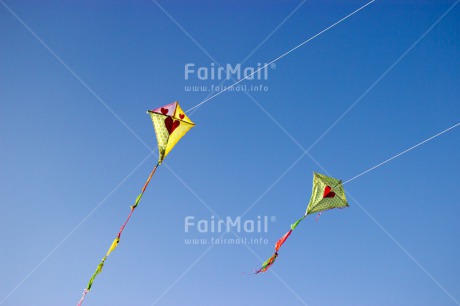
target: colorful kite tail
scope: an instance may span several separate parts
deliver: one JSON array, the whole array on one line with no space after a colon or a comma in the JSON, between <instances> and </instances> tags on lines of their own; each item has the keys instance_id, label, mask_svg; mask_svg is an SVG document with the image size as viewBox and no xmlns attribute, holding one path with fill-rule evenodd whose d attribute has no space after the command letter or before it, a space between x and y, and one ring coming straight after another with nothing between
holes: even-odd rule
<instances>
[{"instance_id":1,"label":"colorful kite tail","mask_svg":"<svg viewBox=\"0 0 460 306\"><path fill-rule=\"evenodd\" d=\"M276 251L270 258L263 263L261 268L253 273L256 274L263 272L266 272L269 268L272 264L273 265L276 260L278 256L278 254Z\"/></svg>"},{"instance_id":2,"label":"colorful kite tail","mask_svg":"<svg viewBox=\"0 0 460 306\"><path fill-rule=\"evenodd\" d=\"M306 216L306 213L302 218L296 221L295 223L291 225L291 229L282 237L276 242L275 247L275 251L273 255L267 260L263 263L261 268L260 269L255 271L254 274L259 274L257 273L265 272L273 265L276 260L278 256L278 252L280 248L291 234L292 232L297 226Z\"/></svg>"},{"instance_id":3,"label":"colorful kite tail","mask_svg":"<svg viewBox=\"0 0 460 306\"><path fill-rule=\"evenodd\" d=\"M129 214L123 225L121 227L116 237L113 241L106 254L102 259L88 283L87 288L84 289L82 296L80 300L77 304L77 306L81 306L86 295L86 294L90 292L93 282L97 275L102 272L102 269L107 258L110 254L117 247L121 237L122 232L130 219L135 209L138 205L151 179L157 168L160 164L160 161L153 169L151 172L142 189L142 191L137 197L134 203L130 208L131 209Z\"/></svg>"}]
</instances>

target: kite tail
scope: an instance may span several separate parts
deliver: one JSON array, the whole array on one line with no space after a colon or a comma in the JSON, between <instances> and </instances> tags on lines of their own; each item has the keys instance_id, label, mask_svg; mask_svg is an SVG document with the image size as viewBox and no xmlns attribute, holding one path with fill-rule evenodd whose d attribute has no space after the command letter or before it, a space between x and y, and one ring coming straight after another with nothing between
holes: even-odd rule
<instances>
[{"instance_id":1,"label":"kite tail","mask_svg":"<svg viewBox=\"0 0 460 306\"><path fill-rule=\"evenodd\" d=\"M278 254L276 251L272 256L263 263L261 268L253 273L256 274L263 272L266 272L269 268L270 266L274 264L275 261L278 256Z\"/></svg>"},{"instance_id":2,"label":"kite tail","mask_svg":"<svg viewBox=\"0 0 460 306\"><path fill-rule=\"evenodd\" d=\"M282 237L276 242L275 247L275 251L273 255L267 260L263 263L261 268L253 273L256 274L263 272L266 272L274 263L278 256L278 252L280 248L291 234L292 232L297 226L306 216L306 213L302 218L298 220L293 224L291 225L291 229Z\"/></svg>"},{"instance_id":3,"label":"kite tail","mask_svg":"<svg viewBox=\"0 0 460 306\"><path fill-rule=\"evenodd\" d=\"M77 306L81 306L82 303L86 295L89 291L86 289L84 289L83 294L77 305Z\"/></svg>"},{"instance_id":4,"label":"kite tail","mask_svg":"<svg viewBox=\"0 0 460 306\"><path fill-rule=\"evenodd\" d=\"M83 294L80 300L77 304L77 306L81 306L86 295L91 289L94 280L98 274L102 272L102 269L107 258L110 254L117 247L121 237L122 232L130 219L135 209L138 205L152 177L160 163L158 163L151 172L142 189L142 191L137 197L134 203L130 208L131 209L129 214L123 225L121 227L116 237L113 241L106 254L102 259L98 266L97 266L96 270L90 279L86 288L84 289Z\"/></svg>"}]
</instances>

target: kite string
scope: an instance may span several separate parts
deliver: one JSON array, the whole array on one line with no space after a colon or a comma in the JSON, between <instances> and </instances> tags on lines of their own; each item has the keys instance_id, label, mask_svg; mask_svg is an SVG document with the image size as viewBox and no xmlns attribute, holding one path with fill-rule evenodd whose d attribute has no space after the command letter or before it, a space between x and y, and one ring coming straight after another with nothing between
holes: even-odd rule
<instances>
[{"instance_id":1,"label":"kite string","mask_svg":"<svg viewBox=\"0 0 460 306\"><path fill-rule=\"evenodd\" d=\"M418 147L426 143L443 134L459 126L460 122L459 122L454 125L428 138L409 148L378 164L359 174L344 182L343 183L342 185L344 185L367 173L372 171L389 162L401 156Z\"/></svg>"},{"instance_id":2,"label":"kite string","mask_svg":"<svg viewBox=\"0 0 460 306\"><path fill-rule=\"evenodd\" d=\"M186 111L186 113L201 106L202 105L215 97L227 91L243 81L248 79L260 71L264 69L268 66L274 63L302 46L317 37L329 30L350 17L356 13L360 11L375 1L376 0L371 0L371 1L362 6L333 24L324 29L308 39L286 52L276 58L258 69L252 72L252 73L237 81L231 85L226 87L222 90L208 98L191 108Z\"/></svg>"}]
</instances>

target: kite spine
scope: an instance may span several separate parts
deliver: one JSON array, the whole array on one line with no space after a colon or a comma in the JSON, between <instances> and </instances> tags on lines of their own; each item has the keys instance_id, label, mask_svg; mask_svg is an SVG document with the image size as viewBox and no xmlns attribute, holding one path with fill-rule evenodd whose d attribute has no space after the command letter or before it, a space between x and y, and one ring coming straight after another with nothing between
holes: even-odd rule
<instances>
[{"instance_id":1,"label":"kite spine","mask_svg":"<svg viewBox=\"0 0 460 306\"><path fill-rule=\"evenodd\" d=\"M106 254L102 259L98 266L97 266L96 270L90 279L87 286L84 290L81 298L77 304L77 306L81 306L86 295L91 289L94 280L98 274L102 272L102 269L107 258L110 254L117 247L121 237L123 231L131 217L135 209L138 205L150 181L156 170L160 164L160 161L153 169L150 174L143 187L141 193L137 197L134 203L130 208L130 212L127 218L121 227L116 237L113 241Z\"/></svg>"}]
</instances>

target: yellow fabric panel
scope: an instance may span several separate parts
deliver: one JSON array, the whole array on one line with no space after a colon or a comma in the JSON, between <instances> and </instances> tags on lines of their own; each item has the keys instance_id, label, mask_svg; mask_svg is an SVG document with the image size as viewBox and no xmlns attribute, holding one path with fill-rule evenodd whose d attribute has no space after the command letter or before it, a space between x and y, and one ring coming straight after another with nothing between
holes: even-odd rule
<instances>
[{"instance_id":1,"label":"yellow fabric panel","mask_svg":"<svg viewBox=\"0 0 460 306\"><path fill-rule=\"evenodd\" d=\"M176 108L174 114L174 119L178 119L179 120L184 121L190 124L195 125L185 113L180 106L178 102L176 102Z\"/></svg>"},{"instance_id":2,"label":"yellow fabric panel","mask_svg":"<svg viewBox=\"0 0 460 306\"><path fill-rule=\"evenodd\" d=\"M107 258L113 250L117 247L119 242L119 238L117 238L119 237L115 238L110 247L106 255Z\"/></svg>"},{"instance_id":3,"label":"yellow fabric panel","mask_svg":"<svg viewBox=\"0 0 460 306\"><path fill-rule=\"evenodd\" d=\"M184 121L180 121L180 124L173 132L169 137L164 156L165 158L177 143L194 125L186 122Z\"/></svg>"}]
</instances>

